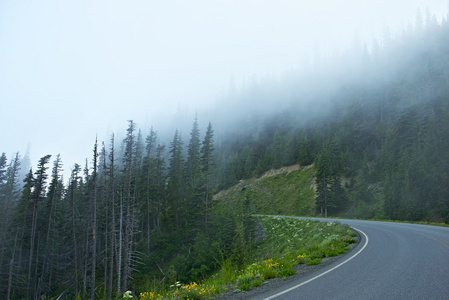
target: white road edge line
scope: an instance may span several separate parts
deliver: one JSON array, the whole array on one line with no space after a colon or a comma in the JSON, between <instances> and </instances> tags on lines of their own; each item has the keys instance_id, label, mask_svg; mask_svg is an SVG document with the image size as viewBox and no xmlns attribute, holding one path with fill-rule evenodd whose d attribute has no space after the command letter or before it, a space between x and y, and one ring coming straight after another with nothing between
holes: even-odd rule
<instances>
[{"instance_id":1,"label":"white road edge line","mask_svg":"<svg viewBox=\"0 0 449 300\"><path fill-rule=\"evenodd\" d=\"M273 299L289 292L306 284L327 274L340 267L354 258L358 255L365 249L368 244L369 240L368 236L362 231L356 228L352 228L359 232L363 234L366 240L366 241L363 247L356 253L352 256L336 266L308 280L290 288L271 296L266 298L264 298L264 300L268 300Z\"/></svg>"}]
</instances>

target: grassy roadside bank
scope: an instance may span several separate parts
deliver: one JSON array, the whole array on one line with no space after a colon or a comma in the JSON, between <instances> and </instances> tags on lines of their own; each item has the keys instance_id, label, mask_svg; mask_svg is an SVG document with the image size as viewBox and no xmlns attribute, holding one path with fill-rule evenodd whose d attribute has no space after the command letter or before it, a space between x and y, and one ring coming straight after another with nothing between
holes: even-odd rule
<instances>
[{"instance_id":1,"label":"grassy roadside bank","mask_svg":"<svg viewBox=\"0 0 449 300\"><path fill-rule=\"evenodd\" d=\"M223 259L219 271L202 282L184 283L174 282L169 289L158 291L142 291L138 293L139 299L212 299L216 296L230 291L237 293L256 287L273 278L289 276L295 274L294 266L299 264L312 265L319 264L323 258L336 256L349 250L349 245L357 241L353 238L357 235L347 226L337 223L264 216L258 216L255 221L260 225L257 234L260 238L254 242L254 246L250 255L253 259L245 262L238 268L230 259Z\"/></svg>"}]
</instances>

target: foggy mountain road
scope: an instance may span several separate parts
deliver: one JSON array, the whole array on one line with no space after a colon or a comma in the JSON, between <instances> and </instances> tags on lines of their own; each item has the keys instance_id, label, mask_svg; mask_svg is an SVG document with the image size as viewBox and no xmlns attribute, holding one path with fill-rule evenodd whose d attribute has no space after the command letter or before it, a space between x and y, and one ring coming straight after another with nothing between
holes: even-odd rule
<instances>
[{"instance_id":1,"label":"foggy mountain road","mask_svg":"<svg viewBox=\"0 0 449 300\"><path fill-rule=\"evenodd\" d=\"M351 220L331 220L341 222L359 230L361 241L357 247L346 257L314 273L283 286L250 299L449 299L449 273L447 269L449 265L449 228L423 225L371 221ZM332 221L329 219L318 219L324 221Z\"/></svg>"}]
</instances>

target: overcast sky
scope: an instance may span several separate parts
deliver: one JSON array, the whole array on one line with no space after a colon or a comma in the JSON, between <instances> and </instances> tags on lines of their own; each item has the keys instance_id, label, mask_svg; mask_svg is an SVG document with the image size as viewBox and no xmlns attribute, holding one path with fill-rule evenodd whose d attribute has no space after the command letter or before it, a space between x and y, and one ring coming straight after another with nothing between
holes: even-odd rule
<instances>
[{"instance_id":1,"label":"overcast sky","mask_svg":"<svg viewBox=\"0 0 449 300\"><path fill-rule=\"evenodd\" d=\"M143 130L152 125L157 129L178 110L192 112L192 121L196 112L213 105L220 94L227 90L232 77L239 84L254 75L273 74L298 67L305 57L318 48L324 52L348 47L357 32L360 38L369 45L375 37L381 41L383 28L388 25L392 32L414 23L418 7L424 14L427 8L440 19L447 11L447 0L181 0L134 0L127 1L105 0L83 0L71 1L49 0L30 1L22 0L2 0L0 6L0 152L6 152L9 160L17 150L23 155L29 144L34 169L39 158L47 154L61 154L65 169L69 170L75 162L82 163L87 156L90 160L96 133L100 140L107 140L110 132L125 131L128 119L134 119ZM183 130L187 139L190 128ZM203 120L203 128L209 120Z\"/></svg>"}]
</instances>

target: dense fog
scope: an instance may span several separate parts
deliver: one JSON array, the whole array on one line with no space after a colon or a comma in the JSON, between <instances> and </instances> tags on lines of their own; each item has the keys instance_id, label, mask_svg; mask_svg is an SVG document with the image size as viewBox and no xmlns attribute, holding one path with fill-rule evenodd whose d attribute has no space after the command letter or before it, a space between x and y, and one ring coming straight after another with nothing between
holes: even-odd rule
<instances>
[{"instance_id":1,"label":"dense fog","mask_svg":"<svg viewBox=\"0 0 449 300\"><path fill-rule=\"evenodd\" d=\"M20 3L0 3L0 97L2 104L0 151L0 293L7 299L116 299L132 294L141 299L182 298L209 299L235 283L253 280L259 284L269 278L294 274L294 263L317 264L323 258L343 253L333 247L341 241L341 250L349 244L349 228L339 237L316 233L311 227L286 238L300 241L308 234L304 249L273 241L288 252L283 261L272 261L273 246L259 247L272 238L266 237L260 215L291 215L449 223L449 42L449 22L443 1L412 1L324 1L306 5L292 1L196 1L134 2L124 7L118 2L84 2L73 4L52 1L26 6ZM271 269L283 267L276 274L246 273L259 258Z\"/></svg>"},{"instance_id":2,"label":"dense fog","mask_svg":"<svg viewBox=\"0 0 449 300\"><path fill-rule=\"evenodd\" d=\"M68 3L48 1L26 5L14 2L2 3L0 9L0 40L3 46L0 50L0 95L3 105L1 122L2 134L0 149L12 157L18 150L23 158L28 148L33 162L47 153L61 153L66 169L89 156L96 133L104 141L111 133L122 134L127 120L134 119L144 131L153 126L172 135L175 127L186 133L196 113L202 122L213 121L219 130L254 115L264 115L276 109L288 107L292 101L315 102L317 98L324 98L346 78L353 76L351 69L357 65L358 56L368 53L374 55L388 43L388 39L429 19L440 21L446 14L446 0L418 1L317 1L310 3L291 1L197 1L193 2L175 1L154 2L138 1L125 5L119 1ZM209 111L217 111L217 115L210 116Z\"/></svg>"}]
</instances>

